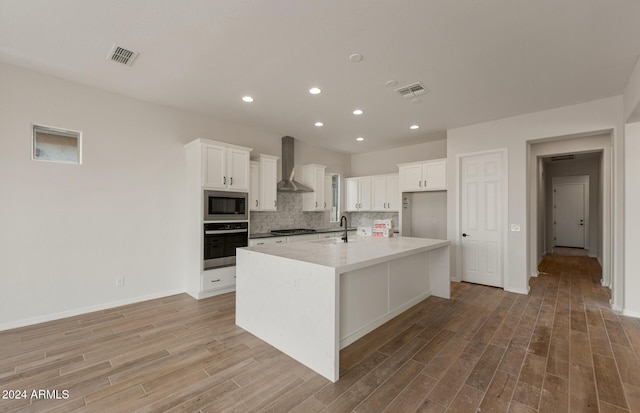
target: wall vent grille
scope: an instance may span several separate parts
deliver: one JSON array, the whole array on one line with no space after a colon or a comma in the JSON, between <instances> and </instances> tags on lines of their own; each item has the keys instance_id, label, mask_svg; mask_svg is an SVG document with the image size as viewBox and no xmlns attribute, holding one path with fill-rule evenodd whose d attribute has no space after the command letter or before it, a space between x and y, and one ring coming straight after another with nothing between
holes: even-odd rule
<instances>
[{"instance_id":1,"label":"wall vent grille","mask_svg":"<svg viewBox=\"0 0 640 413\"><path fill-rule=\"evenodd\" d=\"M135 52L114 44L109 55L109 59L115 62L123 64L131 67L133 63L137 57L139 53Z\"/></svg>"},{"instance_id":2,"label":"wall vent grille","mask_svg":"<svg viewBox=\"0 0 640 413\"><path fill-rule=\"evenodd\" d=\"M562 161L571 160L575 159L575 155L571 155L573 154L569 155L553 156L551 158L552 163L553 162Z\"/></svg>"},{"instance_id":3,"label":"wall vent grille","mask_svg":"<svg viewBox=\"0 0 640 413\"><path fill-rule=\"evenodd\" d=\"M428 93L428 89L426 89L421 83L417 82L394 90L406 99L409 99L421 95Z\"/></svg>"}]
</instances>

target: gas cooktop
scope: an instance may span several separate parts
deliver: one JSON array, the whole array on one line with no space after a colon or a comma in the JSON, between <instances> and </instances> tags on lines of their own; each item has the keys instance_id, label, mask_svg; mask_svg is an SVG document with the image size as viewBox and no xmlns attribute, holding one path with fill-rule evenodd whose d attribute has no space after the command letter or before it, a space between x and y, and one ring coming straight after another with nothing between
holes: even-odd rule
<instances>
[{"instance_id":1,"label":"gas cooktop","mask_svg":"<svg viewBox=\"0 0 640 413\"><path fill-rule=\"evenodd\" d=\"M314 233L317 231L314 229L282 229L280 230L273 230L272 229L271 234L278 235L290 235L301 234Z\"/></svg>"}]
</instances>

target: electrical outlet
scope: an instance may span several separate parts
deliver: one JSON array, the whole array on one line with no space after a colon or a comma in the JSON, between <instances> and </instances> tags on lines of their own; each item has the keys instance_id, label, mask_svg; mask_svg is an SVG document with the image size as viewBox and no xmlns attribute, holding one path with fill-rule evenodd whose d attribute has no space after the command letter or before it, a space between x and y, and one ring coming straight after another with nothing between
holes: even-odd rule
<instances>
[{"instance_id":1,"label":"electrical outlet","mask_svg":"<svg viewBox=\"0 0 640 413\"><path fill-rule=\"evenodd\" d=\"M121 276L116 278L116 287L120 287L124 286L124 276Z\"/></svg>"}]
</instances>

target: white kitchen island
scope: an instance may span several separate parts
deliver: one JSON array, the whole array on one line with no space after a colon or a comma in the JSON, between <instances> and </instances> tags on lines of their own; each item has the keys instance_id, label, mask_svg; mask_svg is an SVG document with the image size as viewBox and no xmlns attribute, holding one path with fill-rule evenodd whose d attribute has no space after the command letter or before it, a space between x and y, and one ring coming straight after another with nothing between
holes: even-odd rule
<instances>
[{"instance_id":1,"label":"white kitchen island","mask_svg":"<svg viewBox=\"0 0 640 413\"><path fill-rule=\"evenodd\" d=\"M236 275L236 324L332 381L339 379L339 354L340 350L431 295L450 299L449 241L406 237L390 238L355 237L345 244L335 240L310 241L292 244L270 245L238 249Z\"/></svg>"}]
</instances>

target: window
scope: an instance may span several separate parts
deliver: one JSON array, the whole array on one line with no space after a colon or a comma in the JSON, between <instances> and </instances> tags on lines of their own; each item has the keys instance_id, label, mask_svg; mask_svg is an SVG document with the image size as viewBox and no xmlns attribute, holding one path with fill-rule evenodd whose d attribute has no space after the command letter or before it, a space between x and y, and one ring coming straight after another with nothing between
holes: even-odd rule
<instances>
[{"instance_id":1,"label":"window","mask_svg":"<svg viewBox=\"0 0 640 413\"><path fill-rule=\"evenodd\" d=\"M331 176L331 199L328 200L331 202L330 217L330 222L339 222L340 219L339 214L339 192L340 184L339 175L335 174Z\"/></svg>"},{"instance_id":2,"label":"window","mask_svg":"<svg viewBox=\"0 0 640 413\"><path fill-rule=\"evenodd\" d=\"M33 124L32 133L32 160L39 160L66 163L81 164L81 132L57 128L38 125Z\"/></svg>"}]
</instances>

